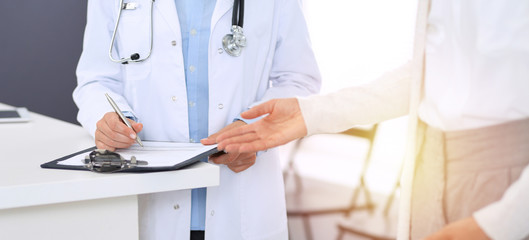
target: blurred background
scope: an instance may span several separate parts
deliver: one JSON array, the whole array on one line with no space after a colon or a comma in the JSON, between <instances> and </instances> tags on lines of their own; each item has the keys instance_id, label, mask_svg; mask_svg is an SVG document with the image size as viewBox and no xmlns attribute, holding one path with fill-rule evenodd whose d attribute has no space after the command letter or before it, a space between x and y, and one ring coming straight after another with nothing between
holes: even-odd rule
<instances>
[{"instance_id":1,"label":"blurred background","mask_svg":"<svg viewBox=\"0 0 529 240\"><path fill-rule=\"evenodd\" d=\"M82 41L86 19L86 0L48 0L44 1L36 0L3 0L0 9L0 102L19 107L26 107L31 111L43 114L69 122L76 123L76 115L77 109L72 100L72 92L76 85L75 69L82 49Z\"/></svg>"},{"instance_id":2,"label":"blurred background","mask_svg":"<svg viewBox=\"0 0 529 240\"><path fill-rule=\"evenodd\" d=\"M360 236L365 233L372 237L391 238L395 206L398 200L398 190L394 191L402 161L406 129L406 118L402 117L373 126L362 126L342 134L317 135L280 147L282 160L284 166L291 239L337 239L341 233L344 239L366 239ZM0 25L0 102L19 107L25 106L31 111L43 114L76 124L77 109L72 100L71 94L76 85L75 68L81 52L86 13L86 0L3 0ZM322 93L328 93L339 89L372 81L386 71L399 67L411 58L416 6L417 0L303 0L314 49L323 78ZM384 214L385 206L391 206L388 211ZM395 199L387 198L394 192Z\"/></svg>"},{"instance_id":3,"label":"blurred background","mask_svg":"<svg viewBox=\"0 0 529 240\"><path fill-rule=\"evenodd\" d=\"M351 130L342 134L315 135L281 147L281 157L284 165L290 235L292 240L306 239L390 239L395 237L395 227L396 207L398 203L398 190L394 192L403 158L407 120L406 116L371 126L358 126L358 130ZM323 78L322 89L323 94L374 80L385 72L400 66L411 59L417 0L347 0L304 0L304 6L314 49ZM395 192L393 200L388 197ZM367 156L371 146L371 157ZM366 200L366 195L370 196L371 201Z\"/></svg>"}]
</instances>

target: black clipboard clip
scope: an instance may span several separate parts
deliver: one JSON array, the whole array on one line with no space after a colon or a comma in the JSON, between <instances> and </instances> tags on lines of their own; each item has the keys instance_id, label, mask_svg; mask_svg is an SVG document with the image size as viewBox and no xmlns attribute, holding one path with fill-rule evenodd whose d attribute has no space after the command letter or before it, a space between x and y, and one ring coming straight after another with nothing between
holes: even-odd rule
<instances>
[{"instance_id":1,"label":"black clipboard clip","mask_svg":"<svg viewBox=\"0 0 529 240\"><path fill-rule=\"evenodd\" d=\"M118 172L123 170L137 167L143 165L143 166L148 165L148 162L146 161L137 160L133 155L130 160L124 159L120 154L110 151L103 149L96 149L86 156L84 160L84 167L94 172L103 173L109 173Z\"/></svg>"}]
</instances>

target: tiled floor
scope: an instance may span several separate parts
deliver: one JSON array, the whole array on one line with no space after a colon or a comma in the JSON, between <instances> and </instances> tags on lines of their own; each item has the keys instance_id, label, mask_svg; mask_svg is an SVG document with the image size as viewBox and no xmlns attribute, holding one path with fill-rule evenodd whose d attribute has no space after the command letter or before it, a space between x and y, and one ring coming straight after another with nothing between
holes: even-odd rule
<instances>
[{"instance_id":1,"label":"tiled floor","mask_svg":"<svg viewBox=\"0 0 529 240\"><path fill-rule=\"evenodd\" d=\"M308 137L301 145L298 151L294 156L295 167L302 176L317 179L335 185L342 185L350 191L357 186L367 147L367 142L363 139L335 134ZM396 182L403 156L405 139L407 118L403 117L380 124L377 134L375 138L373 153L366 176L366 184L378 202L375 215L381 209L380 205L384 205L386 199ZM343 219L342 214L331 214L311 217L310 222L313 239L318 240L336 239L338 233L337 222ZM290 239L295 240L308 239L300 217L289 217ZM291 199L296 189L292 176L292 171L285 177L287 197ZM288 159L296 143L291 143L281 147L282 159L286 169ZM312 196L314 201L324 201L325 197L332 199L345 194L327 193L328 196ZM359 212L354 214L357 221L362 224L366 223L363 218L368 218L368 214ZM348 235L342 239L364 239ZM396 210L396 201L394 204L391 210Z\"/></svg>"}]
</instances>

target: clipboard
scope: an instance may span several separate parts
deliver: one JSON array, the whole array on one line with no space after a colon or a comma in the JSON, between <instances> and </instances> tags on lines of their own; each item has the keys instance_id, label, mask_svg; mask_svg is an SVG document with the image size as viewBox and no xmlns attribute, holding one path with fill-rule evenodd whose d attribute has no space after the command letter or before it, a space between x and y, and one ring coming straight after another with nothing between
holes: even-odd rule
<instances>
[{"instance_id":1,"label":"clipboard","mask_svg":"<svg viewBox=\"0 0 529 240\"><path fill-rule=\"evenodd\" d=\"M153 172L169 171L176 170L183 168L192 164L198 162L202 159L211 155L219 152L215 145L213 148L209 148L208 150L199 152L198 154L194 154L190 157L185 159L180 159L180 161L176 164L164 166L139 166L132 168L124 168L114 172L144 173ZM96 149L96 147L92 147L68 155L46 163L40 165L41 168L51 169L74 170L90 171L89 169L80 164L78 165L66 165L60 163L82 154L87 155ZM143 159L148 161L150 159Z\"/></svg>"}]
</instances>

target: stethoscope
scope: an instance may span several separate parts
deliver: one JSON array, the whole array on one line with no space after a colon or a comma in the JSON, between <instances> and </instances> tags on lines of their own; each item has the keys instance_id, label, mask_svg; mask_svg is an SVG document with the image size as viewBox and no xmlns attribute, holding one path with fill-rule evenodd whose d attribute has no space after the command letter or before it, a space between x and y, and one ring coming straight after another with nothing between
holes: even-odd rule
<instances>
[{"instance_id":1,"label":"stethoscope","mask_svg":"<svg viewBox=\"0 0 529 240\"><path fill-rule=\"evenodd\" d=\"M232 17L232 25L231 30L232 34L228 34L223 37L222 42L224 50L231 56L237 57L241 55L241 51L246 45L246 38L243 31L244 11L244 0L234 0L233 12Z\"/></svg>"},{"instance_id":2,"label":"stethoscope","mask_svg":"<svg viewBox=\"0 0 529 240\"><path fill-rule=\"evenodd\" d=\"M244 0L234 0L231 33L224 36L222 40L222 44L224 49L230 56L237 57L241 55L242 50L246 45L246 38L243 31L244 11ZM153 47L153 7L155 0L151 0L150 23L150 48L147 56L142 59L139 53L134 53L128 58L115 59L112 54L115 41L116 35L120 20L122 11L125 10L132 10L136 9L136 3L124 3L124 0L120 0L120 6L116 22L112 36L110 45L109 54L111 61L118 63L125 64L146 61L151 55Z\"/></svg>"}]
</instances>

